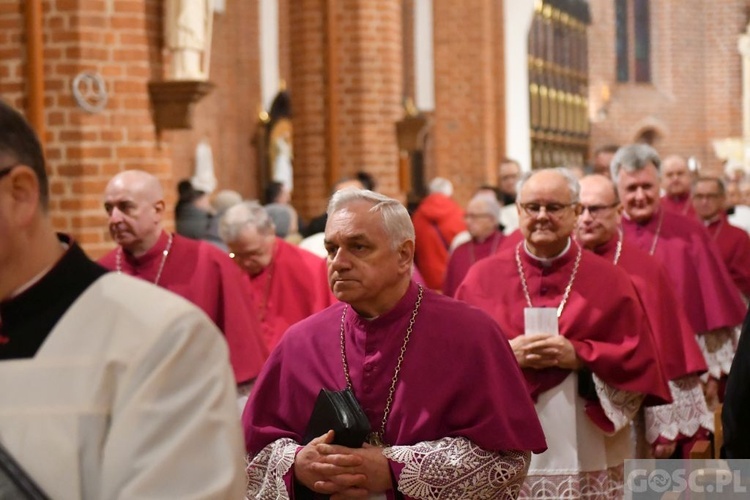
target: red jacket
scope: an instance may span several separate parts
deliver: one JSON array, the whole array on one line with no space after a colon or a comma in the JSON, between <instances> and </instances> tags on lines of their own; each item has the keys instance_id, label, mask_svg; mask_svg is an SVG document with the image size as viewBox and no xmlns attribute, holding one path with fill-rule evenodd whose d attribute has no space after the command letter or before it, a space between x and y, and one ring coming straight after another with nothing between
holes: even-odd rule
<instances>
[{"instance_id":1,"label":"red jacket","mask_svg":"<svg viewBox=\"0 0 750 500\"><path fill-rule=\"evenodd\" d=\"M413 215L413 220L416 236L416 264L428 287L438 290L442 289L443 280L445 275L451 242L456 235L466 229L463 209L451 198L439 193L433 193L424 198Z\"/></svg>"}]
</instances>

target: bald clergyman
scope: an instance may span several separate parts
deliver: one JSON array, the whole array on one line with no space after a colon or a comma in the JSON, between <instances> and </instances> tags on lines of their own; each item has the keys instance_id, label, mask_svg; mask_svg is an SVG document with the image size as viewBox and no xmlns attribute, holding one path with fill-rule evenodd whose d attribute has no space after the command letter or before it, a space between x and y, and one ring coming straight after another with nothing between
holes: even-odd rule
<instances>
[{"instance_id":1,"label":"bald clergyman","mask_svg":"<svg viewBox=\"0 0 750 500\"><path fill-rule=\"evenodd\" d=\"M257 376L267 356L248 283L241 272L228 256L210 243L190 239L164 231L162 224L165 208L162 186L154 176L144 171L130 170L122 172L111 179L106 188L104 206L108 216L109 232L118 246L98 262L106 268L140 278L176 293L197 305L208 315L224 334L230 349L230 357L238 385L249 382Z\"/></svg>"}]
</instances>

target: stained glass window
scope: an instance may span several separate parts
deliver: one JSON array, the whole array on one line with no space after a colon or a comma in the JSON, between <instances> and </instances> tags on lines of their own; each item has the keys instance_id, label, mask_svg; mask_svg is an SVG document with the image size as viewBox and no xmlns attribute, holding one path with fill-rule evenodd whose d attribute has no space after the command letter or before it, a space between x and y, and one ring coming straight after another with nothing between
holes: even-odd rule
<instances>
[{"instance_id":1,"label":"stained glass window","mask_svg":"<svg viewBox=\"0 0 750 500\"><path fill-rule=\"evenodd\" d=\"M628 17L627 0L616 0L615 5L616 45L617 69L617 80L620 82L625 82L629 80L629 61L628 54L629 50L628 43Z\"/></svg>"},{"instance_id":2,"label":"stained glass window","mask_svg":"<svg viewBox=\"0 0 750 500\"><path fill-rule=\"evenodd\" d=\"M648 82L651 80L650 69L650 37L649 0L634 0L634 46L635 82Z\"/></svg>"},{"instance_id":3,"label":"stained glass window","mask_svg":"<svg viewBox=\"0 0 750 500\"><path fill-rule=\"evenodd\" d=\"M617 81L626 82L633 80L637 82L651 82L650 61L650 23L649 0L615 0L615 6L616 65Z\"/></svg>"}]
</instances>

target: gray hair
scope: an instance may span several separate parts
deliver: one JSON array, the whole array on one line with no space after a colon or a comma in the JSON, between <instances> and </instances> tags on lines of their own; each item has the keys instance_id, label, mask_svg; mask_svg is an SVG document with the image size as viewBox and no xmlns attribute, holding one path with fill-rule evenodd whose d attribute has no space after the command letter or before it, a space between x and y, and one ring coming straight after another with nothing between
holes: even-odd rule
<instances>
[{"instance_id":1,"label":"gray hair","mask_svg":"<svg viewBox=\"0 0 750 500\"><path fill-rule=\"evenodd\" d=\"M617 150L611 161L610 168L611 176L615 183L619 182L619 175L620 169L630 173L644 169L649 164L653 164L655 167L659 176L661 163L660 157L654 148L646 144L640 143L624 146Z\"/></svg>"},{"instance_id":2,"label":"gray hair","mask_svg":"<svg viewBox=\"0 0 750 500\"><path fill-rule=\"evenodd\" d=\"M445 178L441 177L436 177L430 181L428 188L429 193L439 193L449 197L452 196L454 190L453 185L451 181Z\"/></svg>"},{"instance_id":3,"label":"gray hair","mask_svg":"<svg viewBox=\"0 0 750 500\"><path fill-rule=\"evenodd\" d=\"M478 193L470 200L469 204L475 201L482 201L489 215L491 215L495 221L499 223L500 219L501 206L497 199L493 194L487 193Z\"/></svg>"},{"instance_id":4,"label":"gray hair","mask_svg":"<svg viewBox=\"0 0 750 500\"><path fill-rule=\"evenodd\" d=\"M268 214L274 224L276 237L277 236L284 238L290 234L295 216L294 209L289 204L275 203L264 205L264 209Z\"/></svg>"},{"instance_id":5,"label":"gray hair","mask_svg":"<svg viewBox=\"0 0 750 500\"><path fill-rule=\"evenodd\" d=\"M273 222L263 207L256 201L247 201L235 205L227 209L220 222L219 229L219 234L222 240L227 243L235 241L238 237L240 232L247 227L255 227L259 234L268 235L274 233L274 227Z\"/></svg>"},{"instance_id":6,"label":"gray hair","mask_svg":"<svg viewBox=\"0 0 750 500\"><path fill-rule=\"evenodd\" d=\"M576 176L566 167L553 167L555 168L542 169L545 171L551 171L559 173L565 180L571 196L571 203L578 203L580 199L580 185ZM536 174L542 171L542 170L535 170L524 173L517 184L517 193L521 193L523 187L528 180Z\"/></svg>"},{"instance_id":7,"label":"gray hair","mask_svg":"<svg viewBox=\"0 0 750 500\"><path fill-rule=\"evenodd\" d=\"M237 191L225 189L215 194L211 204L214 209L217 213L222 213L232 206L233 206L242 202L242 196Z\"/></svg>"},{"instance_id":8,"label":"gray hair","mask_svg":"<svg viewBox=\"0 0 750 500\"><path fill-rule=\"evenodd\" d=\"M396 250L405 241L415 241L414 227L408 212L404 206L398 201L373 191L348 188L336 192L330 199L327 210L329 221L333 214L351 203L358 201L365 201L373 204L370 212L380 213L386 231L390 236L392 249Z\"/></svg>"},{"instance_id":9,"label":"gray hair","mask_svg":"<svg viewBox=\"0 0 750 500\"><path fill-rule=\"evenodd\" d=\"M693 182L692 189L694 193L697 184L705 182L713 182L718 187L719 193L722 197L726 195L726 184L723 179L716 177L706 176L697 177Z\"/></svg>"}]
</instances>

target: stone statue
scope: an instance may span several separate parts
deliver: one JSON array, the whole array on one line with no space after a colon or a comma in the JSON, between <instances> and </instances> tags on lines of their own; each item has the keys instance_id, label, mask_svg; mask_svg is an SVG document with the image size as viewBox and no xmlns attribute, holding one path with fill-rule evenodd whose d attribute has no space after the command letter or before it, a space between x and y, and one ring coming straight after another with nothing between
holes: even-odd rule
<instances>
[{"instance_id":1,"label":"stone statue","mask_svg":"<svg viewBox=\"0 0 750 500\"><path fill-rule=\"evenodd\" d=\"M165 0L164 23L165 44L171 55L168 76L168 80L207 80L210 56L213 15L213 0Z\"/></svg>"},{"instance_id":2,"label":"stone statue","mask_svg":"<svg viewBox=\"0 0 750 500\"><path fill-rule=\"evenodd\" d=\"M292 130L291 121L287 119L281 119L273 128L270 139L271 147L271 156L272 180L283 184L287 191L291 193L293 189L293 153Z\"/></svg>"},{"instance_id":3,"label":"stone statue","mask_svg":"<svg viewBox=\"0 0 750 500\"><path fill-rule=\"evenodd\" d=\"M215 189L217 184L217 179L215 175L213 157L209 140L205 138L200 141L196 147L195 156L195 175L192 177L191 182L193 187L210 195Z\"/></svg>"}]
</instances>

